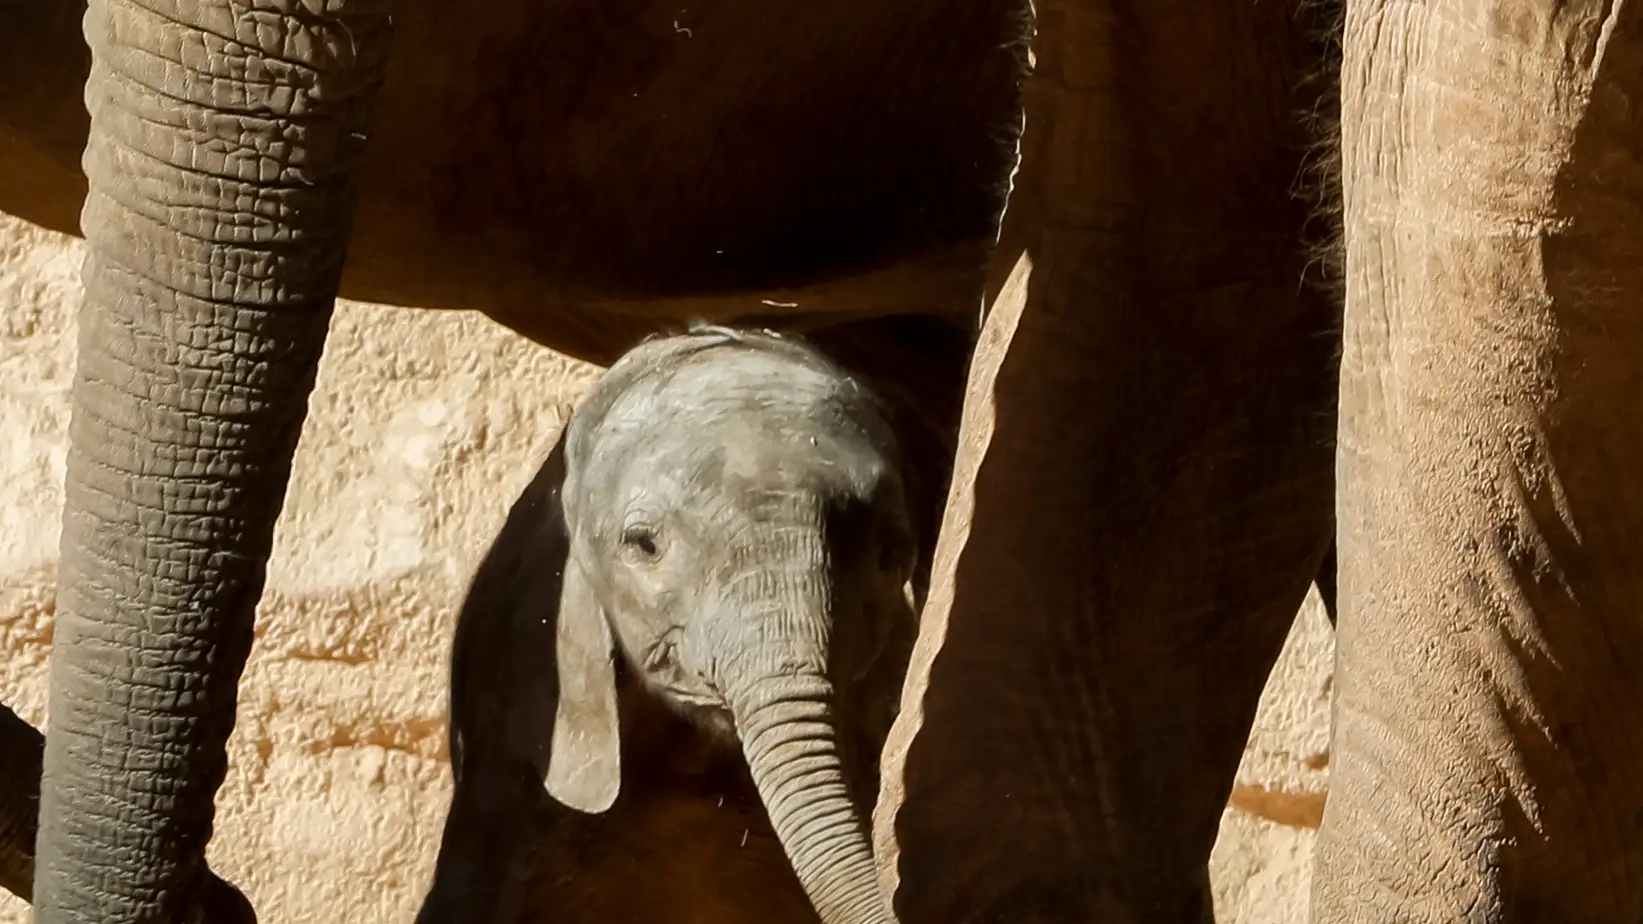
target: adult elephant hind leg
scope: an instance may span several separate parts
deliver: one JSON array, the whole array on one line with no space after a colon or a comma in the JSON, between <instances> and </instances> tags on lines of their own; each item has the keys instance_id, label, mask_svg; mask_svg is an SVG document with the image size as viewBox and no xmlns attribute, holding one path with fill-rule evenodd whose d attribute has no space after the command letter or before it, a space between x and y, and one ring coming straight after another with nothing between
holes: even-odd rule
<instances>
[{"instance_id":1,"label":"adult elephant hind leg","mask_svg":"<svg viewBox=\"0 0 1643 924\"><path fill-rule=\"evenodd\" d=\"M1643 582L1643 443L1636 424L1643 395L1643 79L1643 10L1634 4L1524 0L1407 2L1353 3L1348 21L1343 86L1348 298L1341 389L1340 613L1331 791L1318 846L1313 905L1317 920L1331 922L1636 921L1643 907Z\"/></svg>"},{"instance_id":2,"label":"adult elephant hind leg","mask_svg":"<svg viewBox=\"0 0 1643 924\"><path fill-rule=\"evenodd\" d=\"M91 127L83 162L90 186L82 219L87 245L65 495L65 508L34 898L38 924L173 924L208 883L204 857L256 606L345 251L358 162L388 46L387 0L349 0L317 6L295 0L256 3L91 0L83 23L93 62L85 96Z\"/></svg>"},{"instance_id":3,"label":"adult elephant hind leg","mask_svg":"<svg viewBox=\"0 0 1643 924\"><path fill-rule=\"evenodd\" d=\"M915 661L887 754L877 833L903 924L976 921L1206 921L1212 916L1206 865L1262 687L1329 542L1337 313L1323 295L1301 289L1306 206L1288 194L1304 146L1294 114L1312 52L1284 5L1076 2L1040 5L1022 157L1000 247L1007 270L972 367L960 458Z\"/></svg>"}]
</instances>

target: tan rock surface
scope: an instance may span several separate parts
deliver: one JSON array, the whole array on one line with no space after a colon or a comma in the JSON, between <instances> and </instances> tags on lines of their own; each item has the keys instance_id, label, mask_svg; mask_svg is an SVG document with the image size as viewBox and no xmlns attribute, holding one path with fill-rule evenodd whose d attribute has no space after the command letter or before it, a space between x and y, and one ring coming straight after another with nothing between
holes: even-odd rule
<instances>
[{"instance_id":1,"label":"tan rock surface","mask_svg":"<svg viewBox=\"0 0 1643 924\"><path fill-rule=\"evenodd\" d=\"M479 316L340 305L299 452L245 681L210 860L248 893L266 923L343 919L359 924L411 921L426 885L449 787L444 732L445 665L452 619L473 566L559 429L556 405L577 399L597 371L537 347ZM45 663L51 636L51 587L56 556L81 245L0 215L0 602L0 697L37 725L45 721ZM1310 600L1270 683L1213 860L1220 919L1251 924L1286 924L1304 919L1312 834L1325 780L1330 642L1327 624ZM0 893L0 924L26 922L24 904Z\"/></svg>"}]
</instances>

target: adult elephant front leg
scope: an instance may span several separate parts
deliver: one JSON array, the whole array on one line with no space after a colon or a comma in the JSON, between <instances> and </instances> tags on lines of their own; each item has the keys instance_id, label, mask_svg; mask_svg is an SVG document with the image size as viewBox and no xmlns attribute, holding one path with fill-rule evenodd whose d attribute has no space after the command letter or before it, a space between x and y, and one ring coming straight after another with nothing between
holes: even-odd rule
<instances>
[{"instance_id":1,"label":"adult elephant front leg","mask_svg":"<svg viewBox=\"0 0 1643 924\"><path fill-rule=\"evenodd\" d=\"M41 924L173 924L206 878L203 849L211 833L214 796L226 769L225 749L273 532L334 299L352 210L353 180L388 45L387 0L203 2L91 0L84 22L93 62L86 95L92 126L83 161L90 187L81 222L88 243L71 434L35 889L35 920Z\"/></svg>"},{"instance_id":2,"label":"adult elephant front leg","mask_svg":"<svg viewBox=\"0 0 1643 924\"><path fill-rule=\"evenodd\" d=\"M1347 24L1342 108L1348 291L1341 383L1340 615L1331 791L1319 838L1313 905L1318 920L1332 922L1633 922L1643 911L1643 670L1643 444L1637 425L1643 378L1643 9L1635 4L1547 0L1353 2Z\"/></svg>"},{"instance_id":3,"label":"adult elephant front leg","mask_svg":"<svg viewBox=\"0 0 1643 924\"><path fill-rule=\"evenodd\" d=\"M35 866L34 860L44 739L41 733L6 706L0 703L0 887L26 901L31 901ZM246 899L236 888L214 875L210 875L196 897L198 908L189 912L199 916L186 918L209 924L254 924L255 916Z\"/></svg>"},{"instance_id":4,"label":"adult elephant front leg","mask_svg":"<svg viewBox=\"0 0 1643 924\"><path fill-rule=\"evenodd\" d=\"M1266 676L1329 543L1337 312L1322 294L1301 288L1306 204L1290 196L1303 144L1295 114L1306 106L1303 76L1321 57L1286 5L1073 0L1039 5L1036 71L1027 85L1025 146L1000 245L1008 271L976 351L954 491L913 666L888 754L877 829L882 850L895 854L895 909L903 924L980 921L1208 921L1212 914L1206 865Z\"/></svg>"}]
</instances>

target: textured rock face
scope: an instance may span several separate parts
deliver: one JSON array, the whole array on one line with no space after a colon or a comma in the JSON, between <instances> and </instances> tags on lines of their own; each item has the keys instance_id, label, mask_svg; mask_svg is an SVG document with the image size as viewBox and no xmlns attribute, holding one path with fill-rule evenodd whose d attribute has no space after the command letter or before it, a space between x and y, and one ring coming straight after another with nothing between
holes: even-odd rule
<instances>
[{"instance_id":1,"label":"textured rock face","mask_svg":"<svg viewBox=\"0 0 1643 924\"><path fill-rule=\"evenodd\" d=\"M1313 837L1322 815L1328 775L1330 703L1334 649L1332 631L1315 589L1306 599L1265 689L1228 808L1224 812L1211 864L1218 920L1243 924L1304 924L1308 919Z\"/></svg>"},{"instance_id":2,"label":"textured rock face","mask_svg":"<svg viewBox=\"0 0 1643 924\"><path fill-rule=\"evenodd\" d=\"M427 884L449 788L444 725L445 671L452 620L473 567L560 428L558 406L577 400L598 370L545 351L478 316L340 305L301 444L245 680L210 858L215 868L245 890L266 922L342 919L361 924L411 921ZM0 575L0 697L37 726L45 723L46 674L73 354L73 314L79 299L80 245L0 215ZM1312 834L1321 810L1327 760L1329 629L1314 599L1303 611L1268 689L1213 860L1220 920L1281 924L1304 919ZM0 894L0 924L26 922L24 904Z\"/></svg>"}]
</instances>

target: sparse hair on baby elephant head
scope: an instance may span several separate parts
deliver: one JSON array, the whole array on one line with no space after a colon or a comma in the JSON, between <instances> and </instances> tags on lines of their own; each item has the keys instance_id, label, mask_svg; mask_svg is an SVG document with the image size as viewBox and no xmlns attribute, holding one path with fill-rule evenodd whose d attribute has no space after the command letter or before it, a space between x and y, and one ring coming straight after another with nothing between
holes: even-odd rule
<instances>
[{"instance_id":1,"label":"sparse hair on baby elephant head","mask_svg":"<svg viewBox=\"0 0 1643 924\"><path fill-rule=\"evenodd\" d=\"M534 597L535 611L511 619L552 626L554 696L500 720L518 729L523 715L535 715L531 759L553 799L580 812L601 813L615 804L621 784L618 671L629 672L706 733L738 742L774 830L823 924L880 924L894 920L877 885L870 831L879 754L896 709L916 624L908 585L917 559L903 460L887 406L860 382L801 339L700 325L687 333L644 341L614 364L572 415L555 449L491 549L493 559L512 529L543 556L532 570L509 564L507 573L538 589L503 604ZM465 739L462 685L482 682L464 673L463 637L469 620L496 619L473 608L489 558L458 623L452 695L453 763L462 800Z\"/></svg>"}]
</instances>

